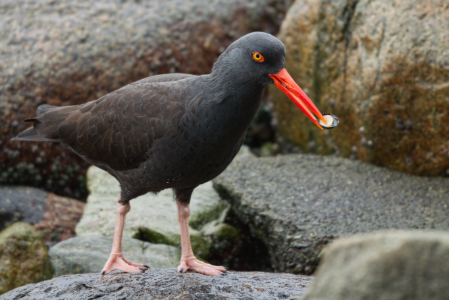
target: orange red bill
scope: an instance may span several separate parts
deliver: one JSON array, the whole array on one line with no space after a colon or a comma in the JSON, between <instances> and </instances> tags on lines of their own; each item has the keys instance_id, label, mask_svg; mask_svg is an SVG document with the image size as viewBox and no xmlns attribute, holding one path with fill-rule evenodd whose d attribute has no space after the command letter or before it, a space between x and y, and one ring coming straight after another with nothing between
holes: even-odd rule
<instances>
[{"instance_id":1,"label":"orange red bill","mask_svg":"<svg viewBox=\"0 0 449 300\"><path fill-rule=\"evenodd\" d=\"M275 74L271 74L269 75L274 81L275 86L277 87L287 95L304 114L321 129L324 129L318 124L316 117L312 113L312 112L321 120L326 124L326 121L321 113L318 109L300 87L296 83L289 74L284 67L281 71Z\"/></svg>"}]
</instances>

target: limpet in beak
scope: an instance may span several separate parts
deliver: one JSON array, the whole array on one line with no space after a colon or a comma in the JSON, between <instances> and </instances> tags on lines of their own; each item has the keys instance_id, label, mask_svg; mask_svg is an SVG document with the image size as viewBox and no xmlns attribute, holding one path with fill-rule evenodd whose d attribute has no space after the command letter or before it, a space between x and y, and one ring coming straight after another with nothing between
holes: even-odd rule
<instances>
[{"instance_id":1,"label":"limpet in beak","mask_svg":"<svg viewBox=\"0 0 449 300\"><path fill-rule=\"evenodd\" d=\"M323 128L324 129L332 129L336 127L339 123L339 119L335 116L331 114L327 113L322 113L323 117L327 122L325 123L319 119L318 120L319 126L320 124Z\"/></svg>"}]
</instances>

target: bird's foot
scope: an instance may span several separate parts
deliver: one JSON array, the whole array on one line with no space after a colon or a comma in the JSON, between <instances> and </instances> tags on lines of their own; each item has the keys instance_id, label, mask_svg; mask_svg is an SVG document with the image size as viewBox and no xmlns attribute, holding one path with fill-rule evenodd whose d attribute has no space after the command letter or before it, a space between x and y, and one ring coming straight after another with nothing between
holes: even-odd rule
<instances>
[{"instance_id":1,"label":"bird's foot","mask_svg":"<svg viewBox=\"0 0 449 300\"><path fill-rule=\"evenodd\" d=\"M226 275L227 268L226 268L222 266L216 266L205 263L198 260L193 256L193 255L189 257L183 257L181 258L181 262L177 269L179 273L184 273L188 271L189 270L206 275L215 276L221 276Z\"/></svg>"},{"instance_id":2,"label":"bird's foot","mask_svg":"<svg viewBox=\"0 0 449 300\"><path fill-rule=\"evenodd\" d=\"M105 275L108 274L113 271L117 270L122 271L126 273L144 273L149 267L145 265L133 263L125 259L122 254L111 254L108 260L102 270L101 275Z\"/></svg>"}]
</instances>

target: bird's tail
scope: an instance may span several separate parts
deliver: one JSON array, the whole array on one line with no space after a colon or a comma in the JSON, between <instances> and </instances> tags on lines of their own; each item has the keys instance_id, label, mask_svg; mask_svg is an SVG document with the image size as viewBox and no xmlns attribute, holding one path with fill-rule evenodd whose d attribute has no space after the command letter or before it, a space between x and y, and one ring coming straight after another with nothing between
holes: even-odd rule
<instances>
[{"instance_id":1,"label":"bird's tail","mask_svg":"<svg viewBox=\"0 0 449 300\"><path fill-rule=\"evenodd\" d=\"M36 117L24 120L24 122L33 122L33 126L27 129L22 132L16 137L10 140L15 141L44 141L61 142L57 130L60 124L65 120L69 113L73 110L72 107L57 107L45 104L39 106L36 111L37 115Z\"/></svg>"}]
</instances>

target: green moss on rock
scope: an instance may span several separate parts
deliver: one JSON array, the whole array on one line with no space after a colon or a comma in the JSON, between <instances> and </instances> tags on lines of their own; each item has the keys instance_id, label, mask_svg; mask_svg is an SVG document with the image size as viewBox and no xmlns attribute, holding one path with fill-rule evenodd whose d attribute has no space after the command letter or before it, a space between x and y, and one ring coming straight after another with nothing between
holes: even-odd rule
<instances>
[{"instance_id":1,"label":"green moss on rock","mask_svg":"<svg viewBox=\"0 0 449 300\"><path fill-rule=\"evenodd\" d=\"M19 222L9 227L0 233L0 295L10 290L23 285L37 282L49 279L53 277L53 269L47 255L48 250L43 240L34 227L28 224Z\"/></svg>"}]
</instances>

